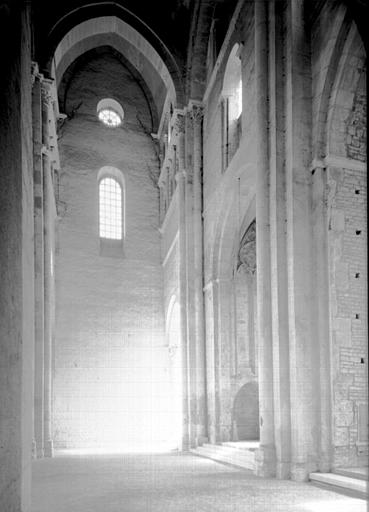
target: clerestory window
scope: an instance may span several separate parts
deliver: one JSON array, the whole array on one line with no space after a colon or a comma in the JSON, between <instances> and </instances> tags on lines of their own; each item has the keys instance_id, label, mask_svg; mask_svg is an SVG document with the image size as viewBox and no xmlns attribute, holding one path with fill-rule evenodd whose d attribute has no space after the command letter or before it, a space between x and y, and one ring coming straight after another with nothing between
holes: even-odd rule
<instances>
[{"instance_id":1,"label":"clerestory window","mask_svg":"<svg viewBox=\"0 0 369 512\"><path fill-rule=\"evenodd\" d=\"M122 223L123 219L122 202L122 189L117 180L112 177L105 177L100 181L99 188L99 237L112 240L122 240Z\"/></svg>"}]
</instances>

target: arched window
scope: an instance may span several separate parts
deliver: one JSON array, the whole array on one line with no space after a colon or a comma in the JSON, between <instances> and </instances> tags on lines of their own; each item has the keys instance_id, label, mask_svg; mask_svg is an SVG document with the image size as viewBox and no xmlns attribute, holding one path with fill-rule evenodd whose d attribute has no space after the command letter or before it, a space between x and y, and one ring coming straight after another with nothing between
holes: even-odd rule
<instances>
[{"instance_id":1,"label":"arched window","mask_svg":"<svg viewBox=\"0 0 369 512\"><path fill-rule=\"evenodd\" d=\"M98 229L100 244L100 254L106 256L121 256L125 234L125 183L123 174L117 168L109 166L105 166L100 169L97 177L98 185Z\"/></svg>"},{"instance_id":2,"label":"arched window","mask_svg":"<svg viewBox=\"0 0 369 512\"><path fill-rule=\"evenodd\" d=\"M113 240L122 240L122 189L117 180L112 177L104 177L99 184L99 237Z\"/></svg>"},{"instance_id":3,"label":"arched window","mask_svg":"<svg viewBox=\"0 0 369 512\"><path fill-rule=\"evenodd\" d=\"M222 103L222 132L223 164L223 170L226 169L239 146L242 132L242 70L241 66L240 51L243 45L235 44L229 56L225 71L222 94L223 98Z\"/></svg>"}]
</instances>

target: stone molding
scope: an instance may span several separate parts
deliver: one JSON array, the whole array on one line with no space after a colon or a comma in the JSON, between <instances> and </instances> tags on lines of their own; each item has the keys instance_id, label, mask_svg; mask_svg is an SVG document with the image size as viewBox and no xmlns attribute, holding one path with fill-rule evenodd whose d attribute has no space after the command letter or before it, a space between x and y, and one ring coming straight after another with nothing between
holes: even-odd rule
<instances>
[{"instance_id":1,"label":"stone molding","mask_svg":"<svg viewBox=\"0 0 369 512\"><path fill-rule=\"evenodd\" d=\"M366 171L367 169L367 162L364 162L336 155L330 154L323 159L314 159L310 167L310 171L314 171L319 168L324 170L328 167L335 167L349 169L349 170Z\"/></svg>"}]
</instances>

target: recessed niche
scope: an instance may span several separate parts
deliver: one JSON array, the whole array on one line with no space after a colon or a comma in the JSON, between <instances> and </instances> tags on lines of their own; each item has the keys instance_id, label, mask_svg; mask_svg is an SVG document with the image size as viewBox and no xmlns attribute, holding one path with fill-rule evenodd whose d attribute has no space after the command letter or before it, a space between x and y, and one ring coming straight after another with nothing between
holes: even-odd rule
<instances>
[{"instance_id":1,"label":"recessed niche","mask_svg":"<svg viewBox=\"0 0 369 512\"><path fill-rule=\"evenodd\" d=\"M356 230L356 235L360 235L361 234L361 230Z\"/></svg>"}]
</instances>

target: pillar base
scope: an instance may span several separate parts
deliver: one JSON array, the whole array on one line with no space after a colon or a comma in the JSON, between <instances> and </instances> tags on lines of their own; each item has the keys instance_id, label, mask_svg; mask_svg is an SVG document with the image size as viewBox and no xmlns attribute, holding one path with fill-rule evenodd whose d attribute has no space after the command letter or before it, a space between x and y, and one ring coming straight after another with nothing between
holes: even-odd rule
<instances>
[{"instance_id":1,"label":"pillar base","mask_svg":"<svg viewBox=\"0 0 369 512\"><path fill-rule=\"evenodd\" d=\"M304 482L309 480L309 474L318 470L318 465L315 463L310 462L307 462L303 463L292 463L291 466L291 480L299 482Z\"/></svg>"},{"instance_id":2,"label":"pillar base","mask_svg":"<svg viewBox=\"0 0 369 512\"><path fill-rule=\"evenodd\" d=\"M257 451L255 456L256 470L256 475L266 478L276 477L276 454L274 446L261 445Z\"/></svg>"},{"instance_id":3,"label":"pillar base","mask_svg":"<svg viewBox=\"0 0 369 512\"><path fill-rule=\"evenodd\" d=\"M199 435L197 438L197 446L202 446L204 444L209 442L209 441L208 437L207 437L203 435Z\"/></svg>"},{"instance_id":4,"label":"pillar base","mask_svg":"<svg viewBox=\"0 0 369 512\"><path fill-rule=\"evenodd\" d=\"M187 452L188 450L189 452L191 447L190 438L187 432L184 435L183 433L181 444L181 451Z\"/></svg>"},{"instance_id":5,"label":"pillar base","mask_svg":"<svg viewBox=\"0 0 369 512\"><path fill-rule=\"evenodd\" d=\"M44 442L44 457L53 457L53 451L54 453L53 445L53 441L51 440L49 440Z\"/></svg>"},{"instance_id":6,"label":"pillar base","mask_svg":"<svg viewBox=\"0 0 369 512\"><path fill-rule=\"evenodd\" d=\"M44 448L40 446L41 447L37 447L36 452L36 458L39 459L44 458L45 455Z\"/></svg>"},{"instance_id":7,"label":"pillar base","mask_svg":"<svg viewBox=\"0 0 369 512\"><path fill-rule=\"evenodd\" d=\"M41 441L34 440L32 446L32 454L34 459L39 459L44 458L45 454L44 453L44 447Z\"/></svg>"},{"instance_id":8,"label":"pillar base","mask_svg":"<svg viewBox=\"0 0 369 512\"><path fill-rule=\"evenodd\" d=\"M332 471L332 461L331 456L327 456L329 457L322 457L319 462L318 467L320 472L324 473L328 473Z\"/></svg>"},{"instance_id":9,"label":"pillar base","mask_svg":"<svg viewBox=\"0 0 369 512\"><path fill-rule=\"evenodd\" d=\"M328 473L332 472L332 467L331 463L325 462L323 462L319 464L319 472L324 473Z\"/></svg>"},{"instance_id":10,"label":"pillar base","mask_svg":"<svg viewBox=\"0 0 369 512\"><path fill-rule=\"evenodd\" d=\"M276 478L278 479L285 480L290 478L291 472L291 466L290 462L285 462L277 461L276 466Z\"/></svg>"},{"instance_id":11,"label":"pillar base","mask_svg":"<svg viewBox=\"0 0 369 512\"><path fill-rule=\"evenodd\" d=\"M34 439L32 442L32 459L36 459L37 457L36 441Z\"/></svg>"}]
</instances>

